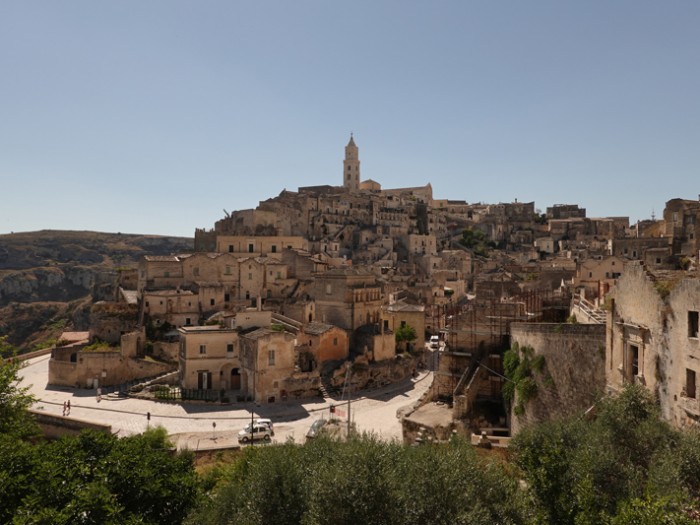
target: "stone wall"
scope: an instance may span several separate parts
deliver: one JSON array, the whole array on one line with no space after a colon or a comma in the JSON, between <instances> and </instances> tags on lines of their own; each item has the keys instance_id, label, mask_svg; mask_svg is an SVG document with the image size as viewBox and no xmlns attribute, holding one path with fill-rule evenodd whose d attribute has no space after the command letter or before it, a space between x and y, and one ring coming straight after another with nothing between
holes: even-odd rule
<instances>
[{"instance_id":1,"label":"stone wall","mask_svg":"<svg viewBox=\"0 0 700 525\"><path fill-rule=\"evenodd\" d=\"M95 430L107 433L111 433L111 426L94 423L80 420L70 417L51 415L38 410L29 410L30 414L34 417L45 437L53 439L68 435L78 435L82 430L89 429Z\"/></svg>"},{"instance_id":2,"label":"stone wall","mask_svg":"<svg viewBox=\"0 0 700 525\"><path fill-rule=\"evenodd\" d=\"M48 384L73 387L94 388L96 380L98 386L107 386L118 385L136 379L152 377L171 371L173 366L161 363L124 357L119 351L106 352L102 351L77 353L77 362L50 360Z\"/></svg>"},{"instance_id":3,"label":"stone wall","mask_svg":"<svg viewBox=\"0 0 700 525\"><path fill-rule=\"evenodd\" d=\"M515 434L522 428L531 424L571 416L581 412L592 406L605 387L604 359L605 355L605 325L597 325L542 323L512 323L511 328L511 345L517 343L521 347L528 346L534 348L534 356L543 355L545 360L544 368L541 373L534 372L537 388L537 396L525 404L525 412L520 416L511 416L511 434Z\"/></svg>"}]
</instances>

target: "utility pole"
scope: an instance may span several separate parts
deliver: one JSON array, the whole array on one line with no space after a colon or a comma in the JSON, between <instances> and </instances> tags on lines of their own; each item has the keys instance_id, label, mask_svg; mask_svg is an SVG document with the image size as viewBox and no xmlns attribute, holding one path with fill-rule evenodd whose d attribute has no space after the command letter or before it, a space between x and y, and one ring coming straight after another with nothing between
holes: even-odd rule
<instances>
[{"instance_id":1,"label":"utility pole","mask_svg":"<svg viewBox=\"0 0 700 525\"><path fill-rule=\"evenodd\" d=\"M347 369L345 381L343 389L343 392L341 396L341 401L345 395L346 391L348 391L347 410L347 436L349 437L351 430L351 396L349 392L349 380L351 376L351 369L349 366Z\"/></svg>"}]
</instances>

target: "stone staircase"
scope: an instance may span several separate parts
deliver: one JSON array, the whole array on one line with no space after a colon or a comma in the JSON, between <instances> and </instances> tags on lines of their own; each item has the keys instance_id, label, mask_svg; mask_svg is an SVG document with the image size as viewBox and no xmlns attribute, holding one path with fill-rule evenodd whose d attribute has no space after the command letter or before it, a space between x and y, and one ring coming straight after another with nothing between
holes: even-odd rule
<instances>
[{"instance_id":1,"label":"stone staircase","mask_svg":"<svg viewBox=\"0 0 700 525\"><path fill-rule=\"evenodd\" d=\"M575 295L572 301L571 313L576 316L578 322L589 324L605 324L607 316L605 311L597 307L582 297Z\"/></svg>"}]
</instances>

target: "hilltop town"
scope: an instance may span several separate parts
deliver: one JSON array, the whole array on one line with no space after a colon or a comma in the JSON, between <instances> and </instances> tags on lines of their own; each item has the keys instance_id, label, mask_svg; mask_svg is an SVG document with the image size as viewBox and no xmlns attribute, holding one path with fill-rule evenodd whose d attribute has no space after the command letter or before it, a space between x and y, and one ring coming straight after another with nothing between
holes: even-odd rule
<instances>
[{"instance_id":1,"label":"hilltop town","mask_svg":"<svg viewBox=\"0 0 700 525\"><path fill-rule=\"evenodd\" d=\"M89 330L67 331L51 349L49 384L77 388L99 388L143 381L147 392L169 399L271 404L390 384L428 367L434 371L432 386L420 404L404 419L406 441L427 430L438 440L457 433L509 434L527 425L591 408L602 393L618 391L627 382L640 382L658 396L664 417L678 427L693 426L700 420L696 373L700 372L699 320L700 296L697 276L699 200L668 200L662 218L630 224L629 217L590 218L578 204L553 204L541 213L532 201L488 204L434 198L432 185L384 190L378 181L360 179L360 152L352 135L344 151L341 185L301 187L259 203L256 208L228 213L210 228L195 229L193 252L142 256L136 268L120 268L113 297L100 296L89 308ZM442 408L439 420L427 423L422 413L438 402Z\"/></svg>"}]
</instances>

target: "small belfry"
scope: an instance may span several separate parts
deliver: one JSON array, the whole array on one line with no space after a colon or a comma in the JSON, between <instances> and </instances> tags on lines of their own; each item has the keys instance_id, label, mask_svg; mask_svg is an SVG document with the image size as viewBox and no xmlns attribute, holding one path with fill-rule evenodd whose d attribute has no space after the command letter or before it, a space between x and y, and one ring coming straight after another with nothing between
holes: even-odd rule
<instances>
[{"instance_id":1,"label":"small belfry","mask_svg":"<svg viewBox=\"0 0 700 525\"><path fill-rule=\"evenodd\" d=\"M350 139L345 149L345 158L343 164L343 184L344 188L351 192L358 192L360 187L360 169L359 150L354 141L353 134L351 133Z\"/></svg>"}]
</instances>

